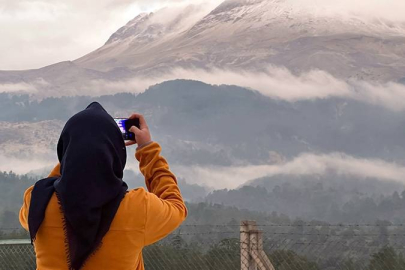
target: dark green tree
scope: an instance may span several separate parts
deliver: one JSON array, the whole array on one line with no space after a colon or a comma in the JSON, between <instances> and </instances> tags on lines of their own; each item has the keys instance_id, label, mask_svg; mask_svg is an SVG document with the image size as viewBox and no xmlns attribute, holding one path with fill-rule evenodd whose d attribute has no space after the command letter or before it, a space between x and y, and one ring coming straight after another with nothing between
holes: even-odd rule
<instances>
[{"instance_id":1,"label":"dark green tree","mask_svg":"<svg viewBox=\"0 0 405 270\"><path fill-rule=\"evenodd\" d=\"M372 258L370 262L369 269L370 270L405 270L405 262L403 256L397 254L394 248L390 247L383 247L379 252L372 255Z\"/></svg>"},{"instance_id":2,"label":"dark green tree","mask_svg":"<svg viewBox=\"0 0 405 270\"><path fill-rule=\"evenodd\" d=\"M240 244L239 239L232 238L230 239L223 239L218 243L212 246L210 250L206 253L205 260L208 265L208 269L212 270L216 269L227 270L240 269Z\"/></svg>"},{"instance_id":3,"label":"dark green tree","mask_svg":"<svg viewBox=\"0 0 405 270\"><path fill-rule=\"evenodd\" d=\"M273 265L277 270L289 270L293 269L308 270L319 270L319 269L318 265L314 262L309 261L307 258L300 256L294 252L289 250L277 250L270 254L269 258Z\"/></svg>"}]
</instances>

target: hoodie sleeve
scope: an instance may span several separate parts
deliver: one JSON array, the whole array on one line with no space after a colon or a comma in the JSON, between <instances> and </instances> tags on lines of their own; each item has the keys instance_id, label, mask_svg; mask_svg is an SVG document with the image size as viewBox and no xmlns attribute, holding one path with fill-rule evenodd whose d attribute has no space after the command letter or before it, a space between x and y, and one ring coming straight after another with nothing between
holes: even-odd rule
<instances>
[{"instance_id":1,"label":"hoodie sleeve","mask_svg":"<svg viewBox=\"0 0 405 270\"><path fill-rule=\"evenodd\" d=\"M60 171L60 163L58 163L52 170L50 174L49 173L48 177L59 177L61 176Z\"/></svg>"},{"instance_id":2,"label":"hoodie sleeve","mask_svg":"<svg viewBox=\"0 0 405 270\"><path fill-rule=\"evenodd\" d=\"M31 193L33 189L34 186L30 186L25 192L24 195L24 199L23 204L20 210L19 216L19 220L21 225L24 229L28 231L28 212L31 199Z\"/></svg>"},{"instance_id":3,"label":"hoodie sleeve","mask_svg":"<svg viewBox=\"0 0 405 270\"><path fill-rule=\"evenodd\" d=\"M31 186L25 191L23 200L23 204L20 210L19 216L19 220L21 225L24 229L28 231L29 230L28 225L28 212L31 200L31 194L34 186ZM60 164L57 164L48 176L49 177L53 177L60 176Z\"/></svg>"},{"instance_id":4,"label":"hoodie sleeve","mask_svg":"<svg viewBox=\"0 0 405 270\"><path fill-rule=\"evenodd\" d=\"M149 245L162 239L176 229L185 219L187 215L187 210L179 189L176 178L169 168L167 161L160 155L161 149L160 144L153 142L140 149L136 153L136 157L140 163L140 170L144 176L147 188L149 192L146 196L146 210L145 233L145 245Z\"/></svg>"}]
</instances>

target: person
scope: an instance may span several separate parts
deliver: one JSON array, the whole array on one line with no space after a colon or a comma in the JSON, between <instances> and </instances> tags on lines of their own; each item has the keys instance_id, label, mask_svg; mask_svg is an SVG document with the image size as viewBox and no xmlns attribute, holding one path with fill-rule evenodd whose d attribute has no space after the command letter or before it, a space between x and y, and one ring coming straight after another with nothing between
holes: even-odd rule
<instances>
[{"instance_id":1,"label":"person","mask_svg":"<svg viewBox=\"0 0 405 270\"><path fill-rule=\"evenodd\" d=\"M57 145L57 153L59 162L47 178L39 181L25 192L23 205L20 211L20 223L29 233L36 252L37 270L125 270L139 270L144 269L142 254L143 248L163 238L176 229L186 219L187 211L174 175L170 170L167 161L160 155L161 149L160 145L152 140L146 121L142 115L134 114L129 118L140 118L140 128L133 127L129 130L135 133L137 147L135 156L139 162L140 170L144 176L148 192L142 188L130 190L122 179L126 160L126 148L136 143L129 141L125 143L119 128L113 119L99 103L92 103L84 110L70 118L64 127Z\"/></svg>"}]
</instances>

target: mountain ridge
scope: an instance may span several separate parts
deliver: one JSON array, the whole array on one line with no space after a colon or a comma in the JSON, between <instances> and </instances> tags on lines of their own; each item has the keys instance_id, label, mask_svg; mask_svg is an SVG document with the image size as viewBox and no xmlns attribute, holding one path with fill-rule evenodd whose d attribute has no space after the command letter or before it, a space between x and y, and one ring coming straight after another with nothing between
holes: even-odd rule
<instances>
[{"instance_id":1,"label":"mountain ridge","mask_svg":"<svg viewBox=\"0 0 405 270\"><path fill-rule=\"evenodd\" d=\"M121 84L127 80L153 80L157 81L176 69L187 71L201 71L224 70L242 74L246 72L266 72L269 66L285 68L297 75L313 70L322 70L339 79L346 80L359 80L378 83L393 82L403 82L405 75L405 24L389 23L380 19L370 23L355 17L331 16L290 7L286 1L278 0L265 1L259 0L249 0L233 1L228 0L212 9L208 9L200 5L191 5L184 8L171 9L167 8L151 13L144 13L139 15L111 35L104 46L76 60L62 62L39 69L23 71L0 71L0 84L31 84L37 94L45 96L60 95L72 95L85 92L97 95L97 85L102 84Z\"/></svg>"},{"instance_id":2,"label":"mountain ridge","mask_svg":"<svg viewBox=\"0 0 405 270\"><path fill-rule=\"evenodd\" d=\"M168 40L154 39L144 47L127 47L126 38L122 39L122 44L116 44L116 50L125 52L120 55L111 55L110 46L96 50L102 55L106 49L104 56L96 55L101 61L95 60L93 53L74 61L79 65L106 71L119 65L129 67L133 72L147 75L165 72L173 67L192 68L212 68L249 69L258 70L270 64L285 66L291 70L319 69L326 70L335 76L345 78L357 75L353 71L362 71L362 76L374 80L401 79L405 73L404 64L405 48L402 44L405 40L405 25L399 24L388 25L382 21L365 22L355 17L350 18L321 16L289 7L285 1L276 0L268 1L228 1L221 4L188 28L177 33ZM153 37L156 25L144 22L160 16L159 12L142 15L142 24L153 27L150 33ZM400 71L392 72L393 76L388 75L390 67L385 62L398 62ZM141 25L130 22L126 31L132 27L138 29ZM353 72L350 75L344 72L345 68ZM376 69L371 62L382 67ZM143 34L148 33L145 27ZM379 72L384 74L379 78ZM349 50L342 53L342 49ZM330 66L336 63L336 67ZM112 38L117 36L116 32Z\"/></svg>"}]
</instances>

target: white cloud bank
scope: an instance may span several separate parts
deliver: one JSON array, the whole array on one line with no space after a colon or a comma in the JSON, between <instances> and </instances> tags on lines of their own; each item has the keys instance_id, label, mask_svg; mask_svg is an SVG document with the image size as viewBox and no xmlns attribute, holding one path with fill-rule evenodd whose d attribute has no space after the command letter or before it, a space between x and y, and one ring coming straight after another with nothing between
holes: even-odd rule
<instances>
[{"instance_id":1,"label":"white cloud bank","mask_svg":"<svg viewBox=\"0 0 405 270\"><path fill-rule=\"evenodd\" d=\"M331 173L344 176L353 176L361 179L371 177L386 181L393 181L405 184L405 166L394 163L390 163L379 159L361 159L340 153L322 154L304 153L291 160L279 164L271 165L256 165L223 167L215 166L170 166L177 177L185 178L187 183L204 185L216 189L228 188L229 189L236 188L244 184L250 180L266 176L285 175L305 176L306 175L327 175ZM0 171L13 171L19 174L23 174L35 171L42 171L54 167L56 159L25 159L6 156L0 154ZM130 169L138 173L138 162L128 162L126 169Z\"/></svg>"},{"instance_id":2,"label":"white cloud bank","mask_svg":"<svg viewBox=\"0 0 405 270\"><path fill-rule=\"evenodd\" d=\"M197 166L189 167L177 166L173 167L173 171L180 177L185 178L188 183L195 184L204 184L215 189L228 188L236 188L250 180L266 176L285 175L326 175L331 172L339 175L350 176L361 178L373 177L383 180L399 182L405 184L405 167L394 163L389 163L385 161L377 159L360 159L340 153L336 153L320 155L309 153L304 153L293 159L284 163L275 165L246 166L234 167L218 167L214 166L208 167L201 167Z\"/></svg>"},{"instance_id":3,"label":"white cloud bank","mask_svg":"<svg viewBox=\"0 0 405 270\"><path fill-rule=\"evenodd\" d=\"M317 99L324 99L334 97L338 97L347 98L375 105L382 106L388 109L396 111L401 111L405 110L405 85L393 82L382 83L353 80L346 81L336 78L328 73L320 70L314 70L296 75L292 74L288 69L283 68L269 67L266 71L262 72L237 71L214 69L209 71L205 70L195 70L175 69L171 73L155 78L135 78L125 81L114 82L101 80L93 81L83 88L85 93L95 92L100 94L126 92L140 93L150 86L159 83L169 80L180 79L197 80L210 84L219 85L223 84L234 85L245 87L259 91L263 95L273 98L292 102L300 100Z\"/></svg>"},{"instance_id":4,"label":"white cloud bank","mask_svg":"<svg viewBox=\"0 0 405 270\"><path fill-rule=\"evenodd\" d=\"M17 92L26 93L36 93L37 91L36 87L32 84L24 83L9 83L7 84L0 84L0 93L19 93Z\"/></svg>"},{"instance_id":5,"label":"white cloud bank","mask_svg":"<svg viewBox=\"0 0 405 270\"><path fill-rule=\"evenodd\" d=\"M42 89L51 85L50 84L41 78L29 83L28 82L12 83L0 84L0 93L25 93L34 94L34 95L39 93L41 89Z\"/></svg>"},{"instance_id":6,"label":"white cloud bank","mask_svg":"<svg viewBox=\"0 0 405 270\"><path fill-rule=\"evenodd\" d=\"M0 154L0 171L8 171L6 172L13 171L14 173L21 174L26 174L32 171L41 171L47 168L51 168L51 167L56 165L55 162L50 159L48 160L41 160L37 158L31 159L24 159L13 157L8 156Z\"/></svg>"},{"instance_id":7,"label":"white cloud bank","mask_svg":"<svg viewBox=\"0 0 405 270\"><path fill-rule=\"evenodd\" d=\"M54 86L40 78L31 83L0 84L0 92L14 92L18 91L32 94L39 98L50 97L82 95L96 96L126 92L135 93L141 93L151 86L165 81L178 79L195 80L215 85L235 85L256 90L267 97L293 102L301 100L325 99L333 97L346 98L379 106L395 111L405 111L405 85L393 82L370 82L352 79L347 81L339 79L324 71L314 70L295 75L285 68L269 67L264 72L237 71L218 69L207 70L197 69L190 70L182 69L175 69L170 72L158 77L137 77L121 81L95 80L88 82L78 83L77 86L62 90L56 85Z\"/></svg>"}]
</instances>

